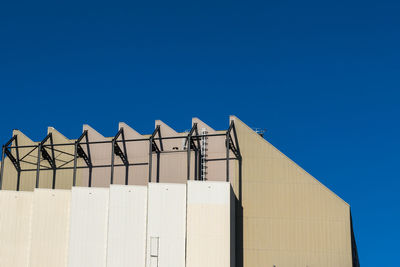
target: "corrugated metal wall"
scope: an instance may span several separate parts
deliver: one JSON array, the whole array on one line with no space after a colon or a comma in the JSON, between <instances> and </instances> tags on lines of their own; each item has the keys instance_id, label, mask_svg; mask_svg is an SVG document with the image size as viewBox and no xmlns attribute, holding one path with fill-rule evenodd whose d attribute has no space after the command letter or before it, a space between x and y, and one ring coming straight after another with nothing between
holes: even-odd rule
<instances>
[{"instance_id":1,"label":"corrugated metal wall","mask_svg":"<svg viewBox=\"0 0 400 267\"><path fill-rule=\"evenodd\" d=\"M232 233L234 225L231 200L233 195L229 182L211 182L189 181L188 187L184 184L173 184L151 183L147 186L135 186L113 185L109 188L97 188L75 187L71 190L51 189L36 189L32 192L0 190L0 267L55 267L77 266L94 267L106 266L111 267L135 266L150 267L185 267L187 258L187 266L231 267L235 263L231 259L234 240Z\"/></svg>"},{"instance_id":2,"label":"corrugated metal wall","mask_svg":"<svg viewBox=\"0 0 400 267\"><path fill-rule=\"evenodd\" d=\"M229 183L225 182L214 182L188 181L187 196L187 260L186 267L224 267L235 266L231 259L231 246L234 241L234 236L231 236L231 227L234 227L233 220L231 222L231 188Z\"/></svg>"},{"instance_id":3,"label":"corrugated metal wall","mask_svg":"<svg viewBox=\"0 0 400 267\"><path fill-rule=\"evenodd\" d=\"M299 266L352 267L350 231L350 214L349 205L328 189L242 122L234 116L230 118L234 120L238 135L241 152L243 158L242 173L243 236L243 263L245 267L261 266L294 267Z\"/></svg>"},{"instance_id":4,"label":"corrugated metal wall","mask_svg":"<svg viewBox=\"0 0 400 267\"><path fill-rule=\"evenodd\" d=\"M109 188L95 188L73 187L72 189L70 230L69 249L69 258L68 267L99 267L106 266L107 237L108 217Z\"/></svg>"},{"instance_id":5,"label":"corrugated metal wall","mask_svg":"<svg viewBox=\"0 0 400 267\"><path fill-rule=\"evenodd\" d=\"M186 227L186 184L171 184L149 183L148 210L147 237L147 267L185 267L185 249Z\"/></svg>"},{"instance_id":6,"label":"corrugated metal wall","mask_svg":"<svg viewBox=\"0 0 400 267\"><path fill-rule=\"evenodd\" d=\"M147 195L147 186L131 186L111 185L110 190L109 215L108 237L107 256L107 267L136 266L145 266L146 250Z\"/></svg>"},{"instance_id":7,"label":"corrugated metal wall","mask_svg":"<svg viewBox=\"0 0 400 267\"><path fill-rule=\"evenodd\" d=\"M55 267L53 266L63 267L67 266L68 256L69 227L70 215L71 190L35 189L33 196L33 207L31 227L30 260L30 267Z\"/></svg>"},{"instance_id":8,"label":"corrugated metal wall","mask_svg":"<svg viewBox=\"0 0 400 267\"><path fill-rule=\"evenodd\" d=\"M0 193L0 267L24 267L28 266L29 258L30 232L30 222L31 220L33 192L19 192L2 190Z\"/></svg>"}]
</instances>

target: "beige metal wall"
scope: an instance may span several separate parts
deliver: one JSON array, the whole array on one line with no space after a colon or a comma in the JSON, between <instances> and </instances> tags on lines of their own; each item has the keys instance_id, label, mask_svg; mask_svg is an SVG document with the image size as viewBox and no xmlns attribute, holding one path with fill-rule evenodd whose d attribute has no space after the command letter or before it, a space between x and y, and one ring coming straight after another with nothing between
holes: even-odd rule
<instances>
[{"instance_id":1,"label":"beige metal wall","mask_svg":"<svg viewBox=\"0 0 400 267\"><path fill-rule=\"evenodd\" d=\"M31 226L30 257L29 267L66 267L68 258L69 225L70 217L70 210L71 190L35 189L33 195L33 208Z\"/></svg>"},{"instance_id":2,"label":"beige metal wall","mask_svg":"<svg viewBox=\"0 0 400 267\"><path fill-rule=\"evenodd\" d=\"M30 230L30 225L32 209L32 204L33 192L21 192L2 190L0 192L0 267L24 267L28 266L29 260Z\"/></svg>"},{"instance_id":3,"label":"beige metal wall","mask_svg":"<svg viewBox=\"0 0 400 267\"><path fill-rule=\"evenodd\" d=\"M133 266L144 267L146 256L146 234L147 212L147 186L140 186L110 185L110 194L108 220L107 255L107 267L118 267Z\"/></svg>"},{"instance_id":4,"label":"beige metal wall","mask_svg":"<svg viewBox=\"0 0 400 267\"><path fill-rule=\"evenodd\" d=\"M232 115L237 130L241 152L243 158L242 173L243 236L243 262L245 267L261 266L294 267L299 266L352 267L350 231L349 205L324 186L238 119Z\"/></svg>"},{"instance_id":5,"label":"beige metal wall","mask_svg":"<svg viewBox=\"0 0 400 267\"><path fill-rule=\"evenodd\" d=\"M158 183L148 183L148 206L147 229L146 267L185 267L186 212L186 184Z\"/></svg>"},{"instance_id":6,"label":"beige metal wall","mask_svg":"<svg viewBox=\"0 0 400 267\"><path fill-rule=\"evenodd\" d=\"M187 181L187 220L186 263L186 267L235 267L235 262L231 258L231 253L234 254L231 250L231 246L235 241L235 234L231 235L234 230L234 220L231 219L235 215L231 213L231 201L231 187L229 182Z\"/></svg>"},{"instance_id":7,"label":"beige metal wall","mask_svg":"<svg viewBox=\"0 0 400 267\"><path fill-rule=\"evenodd\" d=\"M68 267L81 267L85 266L92 267L106 267L107 245L108 217L109 193L109 188L97 188L73 187L71 195L70 229L69 236Z\"/></svg>"}]
</instances>

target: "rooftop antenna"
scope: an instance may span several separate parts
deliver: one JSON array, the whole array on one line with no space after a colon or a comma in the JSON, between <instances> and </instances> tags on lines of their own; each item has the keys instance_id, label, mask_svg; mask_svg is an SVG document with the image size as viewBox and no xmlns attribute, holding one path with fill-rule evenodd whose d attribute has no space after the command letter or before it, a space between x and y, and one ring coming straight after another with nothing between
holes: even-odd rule
<instances>
[{"instance_id":1,"label":"rooftop antenna","mask_svg":"<svg viewBox=\"0 0 400 267\"><path fill-rule=\"evenodd\" d=\"M264 133L265 135L266 129L264 128L253 128L254 131L262 137L264 138Z\"/></svg>"}]
</instances>

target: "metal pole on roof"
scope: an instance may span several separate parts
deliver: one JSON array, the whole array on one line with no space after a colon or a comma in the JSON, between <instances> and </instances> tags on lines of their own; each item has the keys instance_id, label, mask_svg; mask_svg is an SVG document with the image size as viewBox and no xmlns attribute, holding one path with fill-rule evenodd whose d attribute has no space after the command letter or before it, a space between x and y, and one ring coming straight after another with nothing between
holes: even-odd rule
<instances>
[{"instance_id":1,"label":"metal pole on roof","mask_svg":"<svg viewBox=\"0 0 400 267\"><path fill-rule=\"evenodd\" d=\"M36 183L35 188L39 188L39 179L40 169L40 165L41 149L41 145L40 143L37 147L38 149L37 168L36 179Z\"/></svg>"},{"instance_id":2,"label":"metal pole on roof","mask_svg":"<svg viewBox=\"0 0 400 267\"><path fill-rule=\"evenodd\" d=\"M16 134L15 139L16 149L16 153L17 167L18 165L17 172L17 186L16 190L19 191L20 187L20 181L21 173L20 160L19 153L18 142L18 138Z\"/></svg>"},{"instance_id":3,"label":"metal pole on roof","mask_svg":"<svg viewBox=\"0 0 400 267\"><path fill-rule=\"evenodd\" d=\"M191 150L190 151L191 144L190 146L191 142L191 133L189 133L187 139L187 180L190 180L190 170Z\"/></svg>"},{"instance_id":4,"label":"metal pole on roof","mask_svg":"<svg viewBox=\"0 0 400 267\"><path fill-rule=\"evenodd\" d=\"M230 139L229 130L226 135L226 181L229 182L229 155L230 143Z\"/></svg>"},{"instance_id":5,"label":"metal pole on roof","mask_svg":"<svg viewBox=\"0 0 400 267\"><path fill-rule=\"evenodd\" d=\"M111 160L111 173L110 184L113 184L114 170L114 163L115 155L114 157L115 152L114 154L115 139L112 140L112 145Z\"/></svg>"},{"instance_id":6,"label":"metal pole on roof","mask_svg":"<svg viewBox=\"0 0 400 267\"><path fill-rule=\"evenodd\" d=\"M150 138L149 141L149 165L148 163L149 167L149 171L148 180L149 184L151 182L152 168L152 138Z\"/></svg>"},{"instance_id":7,"label":"metal pole on roof","mask_svg":"<svg viewBox=\"0 0 400 267\"><path fill-rule=\"evenodd\" d=\"M0 180L0 191L2 188L3 177L4 171L4 167L5 151L5 147L3 144L2 149L2 154L1 165Z\"/></svg>"},{"instance_id":8,"label":"metal pole on roof","mask_svg":"<svg viewBox=\"0 0 400 267\"><path fill-rule=\"evenodd\" d=\"M76 180L77 164L77 155L78 145L78 141L76 141L74 145L74 158L73 175L73 184L71 185L76 186Z\"/></svg>"}]
</instances>

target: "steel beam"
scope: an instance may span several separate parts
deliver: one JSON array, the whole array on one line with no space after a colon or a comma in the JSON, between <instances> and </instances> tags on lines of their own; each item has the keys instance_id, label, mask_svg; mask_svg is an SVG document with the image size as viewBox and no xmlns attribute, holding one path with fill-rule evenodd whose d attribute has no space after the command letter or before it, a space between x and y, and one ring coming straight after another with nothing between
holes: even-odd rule
<instances>
[{"instance_id":1,"label":"steel beam","mask_svg":"<svg viewBox=\"0 0 400 267\"><path fill-rule=\"evenodd\" d=\"M16 140L15 145L11 145L16 138L16 136L9 140L3 148L2 155L2 172L0 175L0 184L4 179L4 158L8 156L18 172L36 170L36 186L39 187L40 170L53 169L53 189L55 186L56 170L61 169L73 169L73 185L76 186L76 181L77 169L84 168L89 168L89 187L91 187L92 181L92 169L99 167L111 167L111 183L113 183L114 173L114 167L119 166L125 166L125 184L129 184L129 166L140 165L148 165L149 171L148 181L152 182L152 177L153 153L157 154L157 159L156 181L160 182L160 161L161 153L170 153L183 152L187 153L187 179L191 180L191 151L195 152L194 180L200 179L201 161L200 151L201 147L200 138L205 136L209 137L220 136L225 136L226 154L226 158L209 159L206 161L222 160L226 160L226 180L230 181L230 168L229 170L230 160L241 160L241 155L234 122L232 121L227 131L222 133L199 135L197 124L194 124L187 136L176 136L162 137L159 124L150 137L145 139L125 139L123 127L112 140L90 142L86 131L73 143L59 144L54 144L52 139L51 133L38 145L19 146ZM140 141L149 141L149 161L145 163L130 164L128 160L127 142L137 142ZM110 142L112 146L112 159L111 164L94 166L91 161L90 145L97 144L105 144ZM55 151L63 152L53 147L60 146L74 145L74 153L64 153L74 157L69 161L65 161L60 166L56 166L56 162ZM163 140L176 139L181 139L186 138L186 151L164 151L164 147ZM37 162L26 162L36 165L36 169L22 169L19 162L25 162L23 159L31 154L37 148L38 152ZM28 154L20 158L19 153L19 148L33 148ZM50 168L41 165L42 156L50 164ZM84 159L86 166L78 166L78 158L80 157ZM124 164L115 164L115 155L119 156ZM11 148L16 148L16 157L8 150ZM73 161L73 167L63 167ZM230 158L230 150L235 156L235 158ZM86 152L81 146L86 145ZM49 154L47 148L51 148L51 153ZM122 150L119 144L120 141L122 144ZM50 139L50 144L45 143Z\"/></svg>"},{"instance_id":2,"label":"steel beam","mask_svg":"<svg viewBox=\"0 0 400 267\"><path fill-rule=\"evenodd\" d=\"M21 171L20 158L19 153L18 142L18 138L19 137L15 136L15 143L17 147L16 150L16 158L18 167L17 172L17 183L16 190L19 191L20 189L20 185Z\"/></svg>"},{"instance_id":3,"label":"steel beam","mask_svg":"<svg viewBox=\"0 0 400 267\"><path fill-rule=\"evenodd\" d=\"M229 159L230 143L230 137L229 130L226 135L226 141L225 139L226 149L226 182L227 182L231 181L229 179Z\"/></svg>"},{"instance_id":4,"label":"steel beam","mask_svg":"<svg viewBox=\"0 0 400 267\"><path fill-rule=\"evenodd\" d=\"M1 164L0 179L0 191L2 188L3 177L4 171L4 167L5 151L5 147L3 144L2 149L2 155Z\"/></svg>"},{"instance_id":5,"label":"steel beam","mask_svg":"<svg viewBox=\"0 0 400 267\"><path fill-rule=\"evenodd\" d=\"M128 178L129 180L129 162L127 149L125 140L124 131L122 131L121 135L123 143L124 153L123 155L122 150L119 155L121 159L125 165L125 185L128 185L129 183ZM115 144L118 146L118 143Z\"/></svg>"},{"instance_id":6,"label":"steel beam","mask_svg":"<svg viewBox=\"0 0 400 267\"><path fill-rule=\"evenodd\" d=\"M55 156L53 148L53 142L52 133L50 133L41 141L40 145L40 149L39 153L41 153L43 157L46 161L48 161L50 166L53 171L52 188L53 189L55 189L56 177L56 169L57 169L56 165ZM51 156L47 151L46 148L43 146L49 139L50 141Z\"/></svg>"},{"instance_id":7,"label":"steel beam","mask_svg":"<svg viewBox=\"0 0 400 267\"><path fill-rule=\"evenodd\" d=\"M187 146L187 180L190 180L190 165L191 155L192 139L191 139L194 132L197 127L197 123L194 123L194 124L187 136L186 144Z\"/></svg>"},{"instance_id":8,"label":"steel beam","mask_svg":"<svg viewBox=\"0 0 400 267\"><path fill-rule=\"evenodd\" d=\"M74 146L75 150L74 151L74 165L73 170L74 168L73 175L74 175L73 182L74 187L76 184L76 169L80 167L77 167L77 158L80 157L84 160L86 164L89 169L89 177L88 186L91 187L92 173L92 164L90 154L90 149L88 136L88 132L86 129L79 138L75 141ZM86 139L87 153L84 150L81 145L84 138Z\"/></svg>"},{"instance_id":9,"label":"steel beam","mask_svg":"<svg viewBox=\"0 0 400 267\"><path fill-rule=\"evenodd\" d=\"M232 129L234 137L234 138L236 145L236 149L238 158L236 159L240 160L242 159L240 151L240 148L238 139L235 125L233 121L232 122Z\"/></svg>"},{"instance_id":10,"label":"steel beam","mask_svg":"<svg viewBox=\"0 0 400 267\"><path fill-rule=\"evenodd\" d=\"M42 147L41 142L37 147L38 151L37 160L37 164L36 179L36 183L35 188L39 188L39 183L40 167L41 151L41 145Z\"/></svg>"},{"instance_id":11,"label":"steel beam","mask_svg":"<svg viewBox=\"0 0 400 267\"><path fill-rule=\"evenodd\" d=\"M157 146L154 142L155 135L159 132L160 126L158 125L157 124L156 128L148 140L149 140L149 169L148 182L150 183L152 179L152 159L153 151L156 150L157 152L158 148Z\"/></svg>"},{"instance_id":12,"label":"steel beam","mask_svg":"<svg viewBox=\"0 0 400 267\"><path fill-rule=\"evenodd\" d=\"M71 185L76 186L76 179L77 163L77 155L78 145L77 140L74 145L74 156L73 161L74 159L73 172L73 184Z\"/></svg>"}]
</instances>

